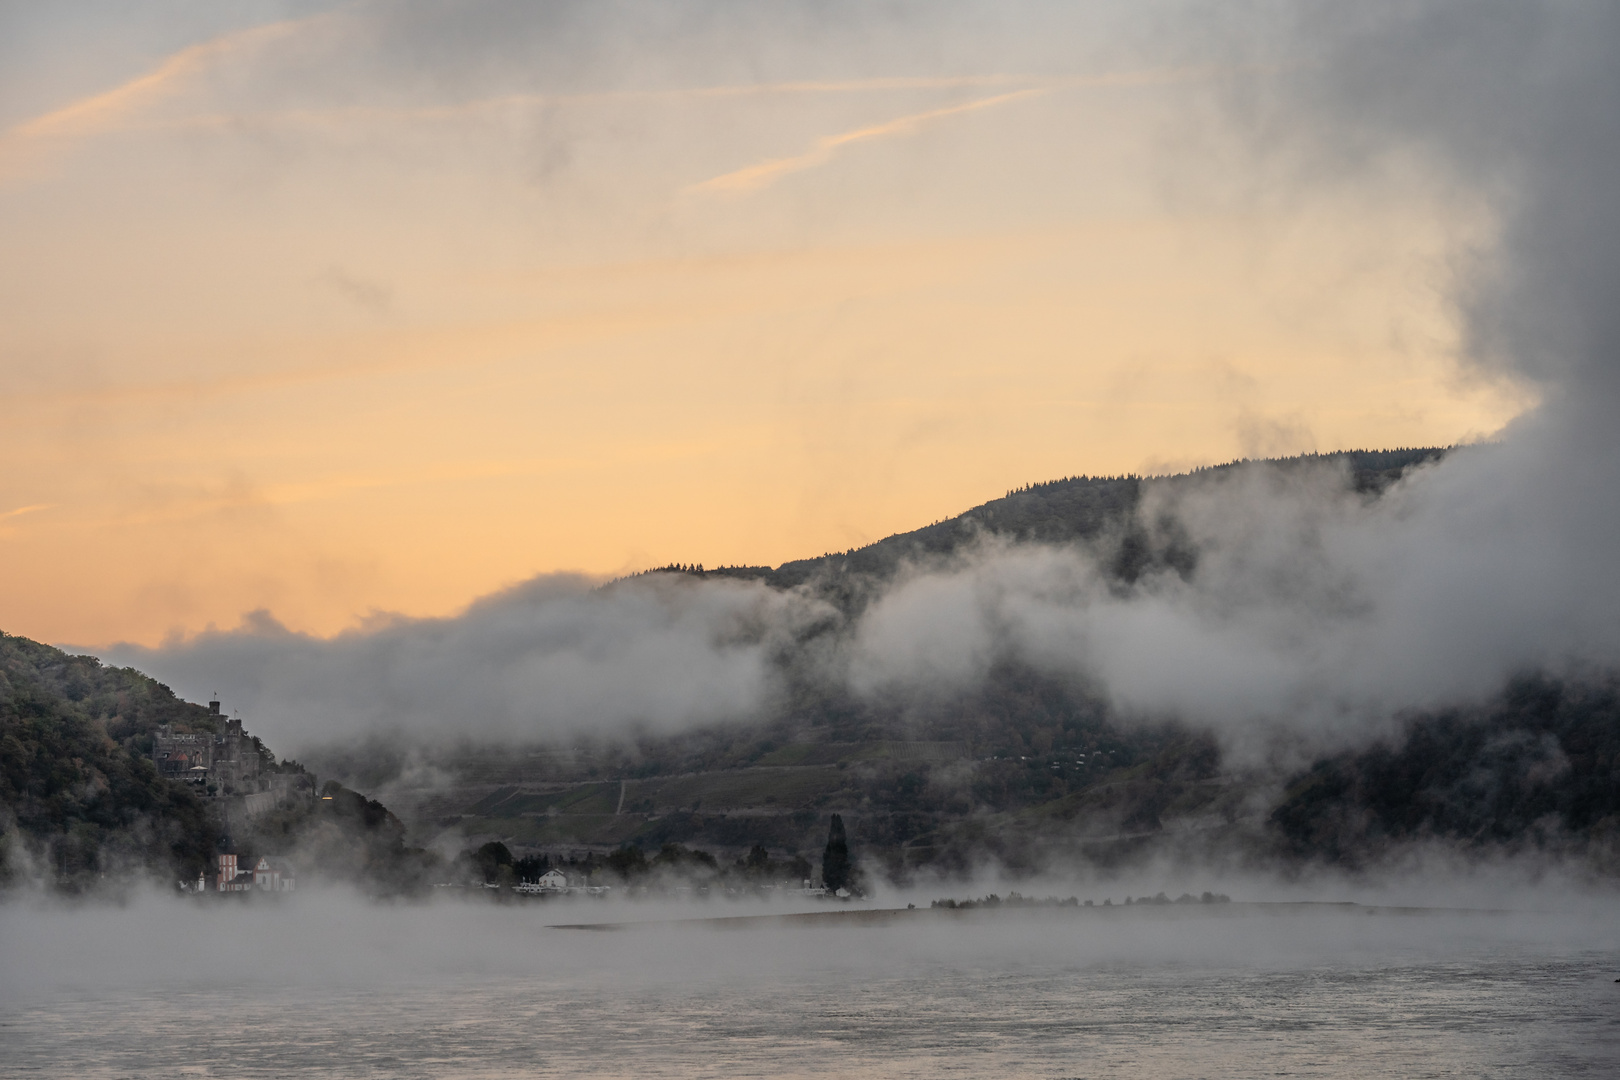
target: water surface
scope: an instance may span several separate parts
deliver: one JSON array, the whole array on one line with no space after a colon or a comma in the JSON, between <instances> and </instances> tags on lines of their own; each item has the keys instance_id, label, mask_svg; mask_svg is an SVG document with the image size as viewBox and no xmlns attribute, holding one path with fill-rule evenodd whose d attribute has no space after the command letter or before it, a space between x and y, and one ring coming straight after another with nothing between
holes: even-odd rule
<instances>
[{"instance_id":1,"label":"water surface","mask_svg":"<svg viewBox=\"0 0 1620 1080\"><path fill-rule=\"evenodd\" d=\"M215 911L153 902L115 911L7 911L3 917L0 1065L6 1075L48 1077L883 1077L1541 1077L1620 1076L1620 940L1602 917L1368 914L1335 909L1288 915L1147 912L1073 917L919 919L897 925L719 930L703 926L665 926L611 934L549 929L538 912L470 907L380 908L329 899L262 911Z\"/></svg>"}]
</instances>

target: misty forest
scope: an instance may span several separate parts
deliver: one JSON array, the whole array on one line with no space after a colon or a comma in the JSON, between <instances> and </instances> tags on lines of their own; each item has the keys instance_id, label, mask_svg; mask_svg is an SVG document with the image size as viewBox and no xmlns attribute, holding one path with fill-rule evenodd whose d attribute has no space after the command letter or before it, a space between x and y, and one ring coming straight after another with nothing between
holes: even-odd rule
<instances>
[{"instance_id":1,"label":"misty forest","mask_svg":"<svg viewBox=\"0 0 1620 1080\"><path fill-rule=\"evenodd\" d=\"M149 878L180 884L210 872L216 851L298 856L307 879L352 883L375 893L418 893L444 881L516 885L556 868L575 881L622 887L662 883L744 893L765 882L841 887L960 880L991 868L1016 879L1080 866L1102 874L1158 859L1192 872L1374 872L1434 845L1475 857L1536 856L1604 877L1620 872L1620 684L1609 672L1524 670L1475 700L1359 717L1356 737L1280 726L1264 744L1238 743L1196 719L1122 704L1084 674L1037 663L1013 650L990 656L972 682L862 684L844 658L897 583L1022 547L1084 553L1107 595L1126 603L1147 590L1197 582L1207 562L1196 534L1176 516L1175 491L1251 474L1282 486L1306 476L1357 514L1371 514L1416 471L1435 468L1443 452L1419 449L1246 462L1164 479L1082 477L1029 486L953 518L858 549L771 567L672 566L597 586L587 599L629 590L700 590L731 581L793 601L808 616L730 631L761 646L770 686L751 714L690 723L675 731L634 724L527 739L399 725L343 739L305 740L298 762L251 738L266 773L296 774L303 795L246 819L209 810L223 795L159 773L151 758L157 732L216 734L222 714L182 700L151 677L10 635L0 638L0 737L3 754L5 880L83 892Z\"/></svg>"}]
</instances>

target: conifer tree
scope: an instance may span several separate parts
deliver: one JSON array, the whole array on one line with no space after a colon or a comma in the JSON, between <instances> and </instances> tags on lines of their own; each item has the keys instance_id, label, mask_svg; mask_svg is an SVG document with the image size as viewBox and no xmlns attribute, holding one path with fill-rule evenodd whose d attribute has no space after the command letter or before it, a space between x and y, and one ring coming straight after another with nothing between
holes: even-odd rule
<instances>
[{"instance_id":1,"label":"conifer tree","mask_svg":"<svg viewBox=\"0 0 1620 1080\"><path fill-rule=\"evenodd\" d=\"M850 859L844 825L839 814L832 814L829 839L824 852L822 867L823 884L830 893L849 886L851 874Z\"/></svg>"}]
</instances>

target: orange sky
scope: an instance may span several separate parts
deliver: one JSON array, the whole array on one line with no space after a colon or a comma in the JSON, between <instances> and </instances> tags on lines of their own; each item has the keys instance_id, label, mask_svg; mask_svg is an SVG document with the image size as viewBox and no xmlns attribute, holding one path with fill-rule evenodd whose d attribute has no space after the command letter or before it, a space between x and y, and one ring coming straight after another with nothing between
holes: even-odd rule
<instances>
[{"instance_id":1,"label":"orange sky","mask_svg":"<svg viewBox=\"0 0 1620 1080\"><path fill-rule=\"evenodd\" d=\"M1443 294L1457 253L1489 231L1490 221L1428 181L1419 163L1392 163L1377 186L1291 185L1275 196L1206 105L1222 72L1093 62L1029 73L898 54L820 72L812 44L790 78L707 78L704 63L641 79L634 64L494 67L469 80L388 69L368 7L185 36L183 25L76 52L71 31L9 86L0 147L0 461L0 630L80 644L161 640L265 608L293 628L331 634L374 612L451 613L487 591L554 569L609 574L675 561L771 563L865 543L955 513L1024 483L1070 474L1173 470L1248 454L1455 442L1492 433L1528 404L1523 389L1464 376Z\"/></svg>"}]
</instances>

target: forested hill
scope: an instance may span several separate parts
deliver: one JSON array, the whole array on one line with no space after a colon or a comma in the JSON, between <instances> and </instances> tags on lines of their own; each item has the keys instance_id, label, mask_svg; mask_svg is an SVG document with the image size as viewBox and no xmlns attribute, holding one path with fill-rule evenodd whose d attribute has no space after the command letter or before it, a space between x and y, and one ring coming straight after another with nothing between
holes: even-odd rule
<instances>
[{"instance_id":1,"label":"forested hill","mask_svg":"<svg viewBox=\"0 0 1620 1080\"><path fill-rule=\"evenodd\" d=\"M212 732L218 720L207 708L181 700L166 686L130 668L104 667L95 657L75 656L25 638L0 633L0 878L13 878L31 868L65 884L82 883L103 875L138 868L193 878L212 862L219 835L218 826L190 786L160 778L148 757L153 732L165 723L181 731Z\"/></svg>"},{"instance_id":2,"label":"forested hill","mask_svg":"<svg viewBox=\"0 0 1620 1080\"><path fill-rule=\"evenodd\" d=\"M0 632L0 887L45 882L69 893L121 888L135 880L190 881L213 870L218 851L237 852L249 865L256 854L294 855L303 873L328 881L347 880L365 889L395 893L422 886L435 861L427 853L403 846L404 827L387 808L329 780L314 800L313 781L297 789L310 794L227 830L220 800L203 797L192 784L160 777L150 758L154 732L165 724L178 732L216 733L222 716L178 697L168 687L131 668L108 667L92 656L76 656L28 639ZM251 739L267 771L305 773L297 762L280 761L256 738Z\"/></svg>"},{"instance_id":3,"label":"forested hill","mask_svg":"<svg viewBox=\"0 0 1620 1080\"><path fill-rule=\"evenodd\" d=\"M725 567L708 570L678 565L661 569L715 576L757 579L777 587L790 587L814 580L846 577L889 578L905 560L950 554L987 534L1014 540L1057 543L1094 539L1127 522L1140 500L1145 479L1137 476L1101 477L1079 476L1032 484L950 518L858 548L789 562L777 567ZM1413 466L1440 459L1447 449L1433 447L1387 450L1355 450L1268 460L1262 463L1282 470L1341 463L1347 470L1349 483L1359 492L1379 492ZM1175 484L1257 463L1243 460L1165 478L1161 481ZM1128 544L1122 572L1131 573Z\"/></svg>"}]
</instances>

